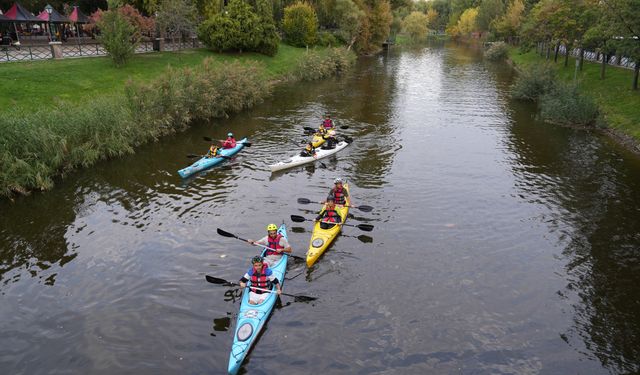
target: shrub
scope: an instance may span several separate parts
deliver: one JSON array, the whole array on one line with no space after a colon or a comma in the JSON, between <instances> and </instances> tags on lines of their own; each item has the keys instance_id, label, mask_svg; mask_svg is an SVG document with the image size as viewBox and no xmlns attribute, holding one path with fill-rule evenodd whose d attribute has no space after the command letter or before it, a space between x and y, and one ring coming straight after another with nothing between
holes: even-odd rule
<instances>
[{"instance_id":1,"label":"shrub","mask_svg":"<svg viewBox=\"0 0 640 375\"><path fill-rule=\"evenodd\" d=\"M599 112L596 104L592 99L581 94L576 85L571 84L557 85L550 91L540 97L540 104L541 116L544 121L564 125L578 125L587 126L595 124Z\"/></svg>"},{"instance_id":2,"label":"shrub","mask_svg":"<svg viewBox=\"0 0 640 375\"><path fill-rule=\"evenodd\" d=\"M98 23L101 33L98 40L101 42L116 66L123 66L129 58L134 54L137 41L133 36L137 34L134 26L129 23L126 18L117 11L109 11L102 13L102 18Z\"/></svg>"},{"instance_id":3,"label":"shrub","mask_svg":"<svg viewBox=\"0 0 640 375\"><path fill-rule=\"evenodd\" d=\"M340 43L336 37L332 34L332 33L324 31L326 32L320 32L318 35L318 45L330 47L335 47L339 45Z\"/></svg>"},{"instance_id":4,"label":"shrub","mask_svg":"<svg viewBox=\"0 0 640 375\"><path fill-rule=\"evenodd\" d=\"M490 46L484 53L485 58L491 61L498 61L506 59L508 55L508 47L506 43L502 42L493 42Z\"/></svg>"},{"instance_id":5,"label":"shrub","mask_svg":"<svg viewBox=\"0 0 640 375\"><path fill-rule=\"evenodd\" d=\"M552 66L548 64L541 64L532 66L524 70L520 70L516 81L511 89L511 94L513 98L518 99L536 101L542 94L549 92L555 87L556 77Z\"/></svg>"},{"instance_id":6,"label":"shrub","mask_svg":"<svg viewBox=\"0 0 640 375\"><path fill-rule=\"evenodd\" d=\"M308 81L321 79L339 73L348 69L355 61L355 54L343 48L334 48L324 55L314 51L309 52L300 62L293 74L293 78L299 80Z\"/></svg>"},{"instance_id":7,"label":"shrub","mask_svg":"<svg viewBox=\"0 0 640 375\"><path fill-rule=\"evenodd\" d=\"M318 21L315 11L312 6L306 3L298 2L294 4L286 7L284 11L283 29L285 36L285 40L288 44L299 47L312 46L315 44L318 25Z\"/></svg>"}]
</instances>

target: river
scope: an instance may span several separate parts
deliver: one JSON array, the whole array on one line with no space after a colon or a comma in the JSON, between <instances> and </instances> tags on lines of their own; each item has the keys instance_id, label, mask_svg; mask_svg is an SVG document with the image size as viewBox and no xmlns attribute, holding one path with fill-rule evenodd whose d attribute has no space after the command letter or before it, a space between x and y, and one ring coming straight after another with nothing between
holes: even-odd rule
<instances>
[{"instance_id":1,"label":"river","mask_svg":"<svg viewBox=\"0 0 640 375\"><path fill-rule=\"evenodd\" d=\"M298 205L296 198L323 200L337 175L349 181L354 203L374 206L373 212L351 211L350 224L374 224L372 233L349 227L311 269L290 260L284 291L320 297L312 303L301 303L284 296L240 372L254 374L427 374L595 374L640 372L640 159L599 135L545 124L536 119L535 106L512 101L507 93L515 75L507 65L484 62L477 51L455 46L432 45L421 49L396 50L360 60L352 73L334 79L281 86L267 102L231 118L203 124L139 149L136 154L68 175L51 191L0 204L0 374L224 374L239 305L224 287L206 283L205 274L236 281L244 273L257 249L216 234L216 227L254 240L264 235L267 223L286 223L295 255L305 255L310 236L310 225L290 222L290 214L313 217L318 205ZM356 141L336 155L314 165L271 174L266 165L291 155L304 138L302 126L317 126L326 112ZM228 130L251 139L252 145L222 166L182 182L176 171L191 162L184 155L206 151L203 135L222 139Z\"/></svg>"}]
</instances>

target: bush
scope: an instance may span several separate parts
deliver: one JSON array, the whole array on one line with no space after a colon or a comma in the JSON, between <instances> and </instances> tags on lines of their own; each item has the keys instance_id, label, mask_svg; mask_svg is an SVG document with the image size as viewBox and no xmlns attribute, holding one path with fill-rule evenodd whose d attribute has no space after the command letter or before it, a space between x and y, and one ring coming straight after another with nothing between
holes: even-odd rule
<instances>
[{"instance_id":1,"label":"bush","mask_svg":"<svg viewBox=\"0 0 640 375\"><path fill-rule=\"evenodd\" d=\"M572 84L566 85L556 85L554 89L540 97L540 104L541 116L544 121L564 125L576 125L587 126L595 124L599 112L596 104L592 99L581 94L576 86Z\"/></svg>"},{"instance_id":2,"label":"bush","mask_svg":"<svg viewBox=\"0 0 640 375\"><path fill-rule=\"evenodd\" d=\"M484 53L484 57L488 60L493 61L498 61L506 59L508 55L508 47L506 43L502 42L493 42L490 46Z\"/></svg>"},{"instance_id":3,"label":"bush","mask_svg":"<svg viewBox=\"0 0 640 375\"><path fill-rule=\"evenodd\" d=\"M102 14L102 18L97 24L101 32L98 40L101 42L116 66L123 66L129 58L134 55L136 44L136 39L131 36L136 35L136 29L128 22L126 18L117 11L107 11Z\"/></svg>"},{"instance_id":4,"label":"bush","mask_svg":"<svg viewBox=\"0 0 640 375\"><path fill-rule=\"evenodd\" d=\"M286 7L284 11L283 29L285 36L285 41L290 45L299 47L312 46L315 44L318 25L316 13L312 6L306 3L299 2Z\"/></svg>"},{"instance_id":5,"label":"bush","mask_svg":"<svg viewBox=\"0 0 640 375\"><path fill-rule=\"evenodd\" d=\"M511 96L516 99L536 101L542 95L550 91L555 87L556 77L553 67L548 64L541 64L532 66L524 70L520 70L516 81L511 89Z\"/></svg>"},{"instance_id":6,"label":"bush","mask_svg":"<svg viewBox=\"0 0 640 375\"><path fill-rule=\"evenodd\" d=\"M312 51L305 55L295 70L292 78L299 80L308 81L321 79L347 70L355 61L355 54L343 48L333 48L325 55Z\"/></svg>"},{"instance_id":7,"label":"bush","mask_svg":"<svg viewBox=\"0 0 640 375\"><path fill-rule=\"evenodd\" d=\"M332 34L332 33L324 31L326 32L320 32L318 35L318 40L317 44L322 46L331 47L336 47L341 44L339 40Z\"/></svg>"}]
</instances>

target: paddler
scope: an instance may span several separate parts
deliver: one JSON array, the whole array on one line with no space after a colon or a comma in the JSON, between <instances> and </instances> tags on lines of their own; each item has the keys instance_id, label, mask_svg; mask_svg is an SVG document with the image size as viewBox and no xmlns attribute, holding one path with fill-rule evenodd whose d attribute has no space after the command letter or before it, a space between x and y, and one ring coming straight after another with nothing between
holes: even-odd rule
<instances>
[{"instance_id":1,"label":"paddler","mask_svg":"<svg viewBox=\"0 0 640 375\"><path fill-rule=\"evenodd\" d=\"M315 147L314 147L312 142L309 142L302 151L301 150L300 156L304 157L308 157L315 156Z\"/></svg>"},{"instance_id":2,"label":"paddler","mask_svg":"<svg viewBox=\"0 0 640 375\"><path fill-rule=\"evenodd\" d=\"M323 127L326 129L330 129L334 128L334 124L330 116L331 115L325 115L325 118L322 123L322 127Z\"/></svg>"},{"instance_id":3,"label":"paddler","mask_svg":"<svg viewBox=\"0 0 640 375\"><path fill-rule=\"evenodd\" d=\"M333 149L337 146L338 141L336 137L336 133L334 130L330 130L324 138L325 138L325 143L320 147L323 149Z\"/></svg>"},{"instance_id":4,"label":"paddler","mask_svg":"<svg viewBox=\"0 0 640 375\"><path fill-rule=\"evenodd\" d=\"M255 245L261 245L270 248L266 250L264 259L268 264L272 266L278 263L283 255L282 253L291 253L292 249L286 238L277 232L278 228L275 224L269 224L267 227L267 235L259 240L255 241L251 240L246 241Z\"/></svg>"},{"instance_id":5,"label":"paddler","mask_svg":"<svg viewBox=\"0 0 640 375\"><path fill-rule=\"evenodd\" d=\"M320 227L323 229L329 229L336 225L335 224L343 222L340 216L336 210L335 199L332 195L327 197L326 202L323 208L318 215L315 220L316 222L320 221Z\"/></svg>"},{"instance_id":6,"label":"paddler","mask_svg":"<svg viewBox=\"0 0 640 375\"><path fill-rule=\"evenodd\" d=\"M270 293L266 291L255 289L256 288L271 290L271 286L275 284L278 296L282 292L279 280L274 276L272 271L261 256L254 256L251 261L252 265L240 280L239 285L245 289L247 281L251 281L251 285L249 297L249 303L255 305L264 302Z\"/></svg>"},{"instance_id":7,"label":"paddler","mask_svg":"<svg viewBox=\"0 0 640 375\"><path fill-rule=\"evenodd\" d=\"M339 177L334 180L334 187L329 191L329 196L334 196L336 205L342 205L346 204L346 200L349 196L348 191L343 186L343 182L344 182L342 178Z\"/></svg>"},{"instance_id":8,"label":"paddler","mask_svg":"<svg viewBox=\"0 0 640 375\"><path fill-rule=\"evenodd\" d=\"M233 135L234 134L230 132L227 134L227 138L228 139L219 141L222 142L222 148L225 149L235 148L237 144L236 140Z\"/></svg>"},{"instance_id":9,"label":"paddler","mask_svg":"<svg viewBox=\"0 0 640 375\"><path fill-rule=\"evenodd\" d=\"M220 149L217 145L213 144L212 144L206 156L208 158L212 158L216 157L220 155Z\"/></svg>"}]
</instances>

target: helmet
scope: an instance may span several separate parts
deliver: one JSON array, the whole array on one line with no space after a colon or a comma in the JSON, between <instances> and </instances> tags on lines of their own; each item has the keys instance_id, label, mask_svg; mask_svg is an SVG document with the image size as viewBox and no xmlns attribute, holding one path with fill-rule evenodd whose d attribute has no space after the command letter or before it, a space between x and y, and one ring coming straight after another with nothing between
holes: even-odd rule
<instances>
[{"instance_id":1,"label":"helmet","mask_svg":"<svg viewBox=\"0 0 640 375\"><path fill-rule=\"evenodd\" d=\"M278 230L278 227L274 224L269 224L267 227L267 231Z\"/></svg>"},{"instance_id":2,"label":"helmet","mask_svg":"<svg viewBox=\"0 0 640 375\"><path fill-rule=\"evenodd\" d=\"M230 132L226 135L229 137L233 137L233 133Z\"/></svg>"},{"instance_id":3,"label":"helmet","mask_svg":"<svg viewBox=\"0 0 640 375\"><path fill-rule=\"evenodd\" d=\"M339 177L334 180L334 184L342 183L344 182L342 178Z\"/></svg>"},{"instance_id":4,"label":"helmet","mask_svg":"<svg viewBox=\"0 0 640 375\"><path fill-rule=\"evenodd\" d=\"M327 203L328 202L330 201L335 202L335 196L333 195L328 195L326 199Z\"/></svg>"},{"instance_id":5,"label":"helmet","mask_svg":"<svg viewBox=\"0 0 640 375\"><path fill-rule=\"evenodd\" d=\"M263 257L258 255L253 257L252 258L251 260L252 264L257 263L262 263L264 259L263 258Z\"/></svg>"}]
</instances>

